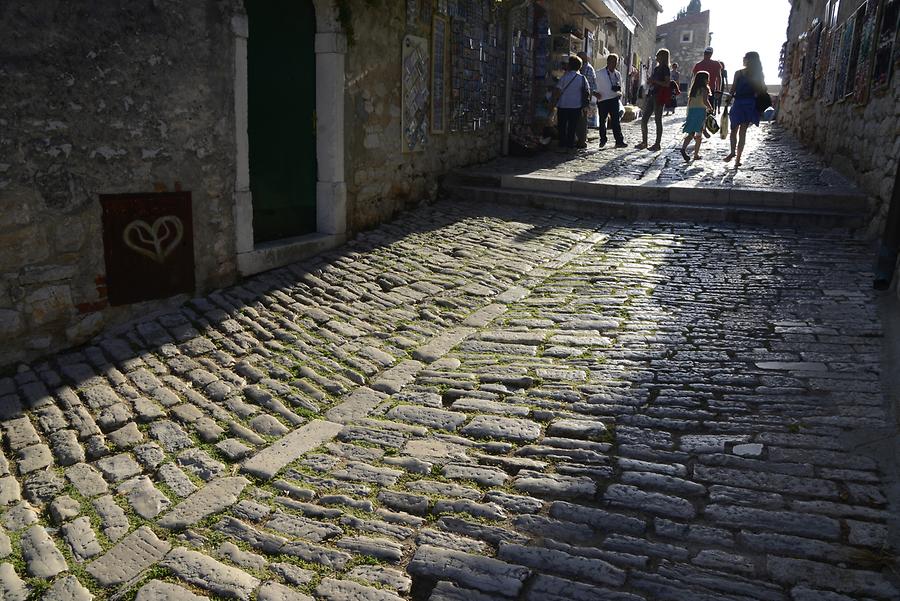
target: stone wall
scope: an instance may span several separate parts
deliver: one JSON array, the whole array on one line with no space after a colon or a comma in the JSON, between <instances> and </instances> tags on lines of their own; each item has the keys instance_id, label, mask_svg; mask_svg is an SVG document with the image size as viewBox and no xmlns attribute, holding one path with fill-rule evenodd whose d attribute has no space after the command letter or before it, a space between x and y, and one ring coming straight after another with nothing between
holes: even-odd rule
<instances>
[{"instance_id":1,"label":"stone wall","mask_svg":"<svg viewBox=\"0 0 900 601\"><path fill-rule=\"evenodd\" d=\"M437 194L439 177L456 167L488 160L501 152L501 127L499 122L478 131L431 134L423 152L403 153L401 141L401 63L402 41L407 32L405 3L384 1L371 4L354 3L352 13L353 35L347 58L346 143L348 226L352 232L368 229L394 216L400 211ZM430 29L423 26L409 32L430 39Z\"/></svg>"},{"instance_id":2,"label":"stone wall","mask_svg":"<svg viewBox=\"0 0 900 601\"><path fill-rule=\"evenodd\" d=\"M112 309L107 307L99 194L182 189L192 191L196 258L197 289L206 290L234 280L232 209L234 139L233 122L231 2L220 0L176 1L9 0L0 4L0 152L0 354L0 365L82 342L106 324L161 306L158 302Z\"/></svg>"},{"instance_id":3,"label":"stone wall","mask_svg":"<svg viewBox=\"0 0 900 601\"><path fill-rule=\"evenodd\" d=\"M634 5L634 16L640 24L636 29L632 41L631 54L637 56L638 61L645 61L654 56L658 46L656 41L657 33L657 23L660 10L660 5L654 0L635 0ZM621 32L625 27L620 27Z\"/></svg>"},{"instance_id":4,"label":"stone wall","mask_svg":"<svg viewBox=\"0 0 900 601\"><path fill-rule=\"evenodd\" d=\"M893 190L895 174L900 156L900 75L896 71L888 88L871 94L867 104L859 105L849 98L828 105L819 99L819 93L814 93L812 98L802 100L800 80L788 76L781 94L778 120L794 132L799 139L819 153L834 167L857 183L873 200L872 220L868 232L870 237L877 237L882 230ZM794 41L809 28L814 18L824 18L824 0L813 2L794 2L788 26L788 42ZM842 7L837 22L842 23L858 5Z\"/></svg>"},{"instance_id":5,"label":"stone wall","mask_svg":"<svg viewBox=\"0 0 900 601\"><path fill-rule=\"evenodd\" d=\"M709 43L710 12L706 10L698 14L687 15L677 20L662 24L657 26L657 46L670 49L670 63L675 63L679 65L683 80L690 80L690 74L695 63L703 59L703 52ZM687 42L682 41L682 35L686 32L692 32L691 41ZM731 72L740 66L726 65L726 69Z\"/></svg>"}]
</instances>

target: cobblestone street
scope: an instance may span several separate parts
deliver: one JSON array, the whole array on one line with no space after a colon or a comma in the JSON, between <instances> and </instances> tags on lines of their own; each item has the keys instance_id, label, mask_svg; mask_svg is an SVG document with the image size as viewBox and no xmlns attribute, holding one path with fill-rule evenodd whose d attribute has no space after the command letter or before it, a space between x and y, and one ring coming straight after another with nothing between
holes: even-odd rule
<instances>
[{"instance_id":1,"label":"cobblestone street","mask_svg":"<svg viewBox=\"0 0 900 601\"><path fill-rule=\"evenodd\" d=\"M870 248L840 232L575 218L565 214L444 202L412 212L310 262L274 271L101 339L97 344L20 369L0 383L0 597L3 601L121 599L144 601L234 598L261 601L488 601L835 601L896 599L883 473L851 440L884 432L887 420L880 377L882 332L871 287Z\"/></svg>"},{"instance_id":2,"label":"cobblestone street","mask_svg":"<svg viewBox=\"0 0 900 601\"><path fill-rule=\"evenodd\" d=\"M698 187L794 190L848 189L854 186L837 171L826 166L819 157L806 148L789 132L775 123L762 122L759 127L749 127L742 166L736 169L733 161L727 163L722 160L729 153L730 142L717 134L703 140L701 147L702 160L686 163L680 153L683 137L682 128L685 118L685 108L679 108L674 116L665 117L661 152L634 149L634 145L641 140L640 120L623 124L623 134L629 147L624 149L614 149L611 129L607 147L599 150L596 131L590 132L591 142L589 148L575 154L560 152L543 153L532 158L499 158L470 171L497 174L530 174L534 176L567 178L587 182L601 181L605 184L667 186L677 184ZM652 119L649 125L649 144L654 143L655 127ZM693 153L693 140L689 146L689 153Z\"/></svg>"}]
</instances>

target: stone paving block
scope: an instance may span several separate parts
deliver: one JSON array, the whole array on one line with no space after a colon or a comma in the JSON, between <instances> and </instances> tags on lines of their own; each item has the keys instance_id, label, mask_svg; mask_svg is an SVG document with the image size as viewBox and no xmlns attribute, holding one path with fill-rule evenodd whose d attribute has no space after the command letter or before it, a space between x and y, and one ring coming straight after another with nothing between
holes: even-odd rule
<instances>
[{"instance_id":1,"label":"stone paving block","mask_svg":"<svg viewBox=\"0 0 900 601\"><path fill-rule=\"evenodd\" d=\"M269 581L262 584L258 591L257 596L257 601L313 601L313 598L308 595L272 581Z\"/></svg>"},{"instance_id":2,"label":"stone paving block","mask_svg":"<svg viewBox=\"0 0 900 601\"><path fill-rule=\"evenodd\" d=\"M63 537L69 545L76 560L83 561L91 558L103 552L103 549L98 540L92 528L90 520L87 516L82 516L62 526L61 530Z\"/></svg>"},{"instance_id":3,"label":"stone paving block","mask_svg":"<svg viewBox=\"0 0 900 601\"><path fill-rule=\"evenodd\" d=\"M117 491L127 496L129 502L136 513L143 518L149 520L154 518L171 505L171 501L153 485L152 481L146 476L140 476L119 484Z\"/></svg>"},{"instance_id":4,"label":"stone paving block","mask_svg":"<svg viewBox=\"0 0 900 601\"><path fill-rule=\"evenodd\" d=\"M431 363L446 355L449 351L475 332L474 328L464 327L457 327L437 336L426 344L413 351L413 358L426 363Z\"/></svg>"},{"instance_id":5,"label":"stone paving block","mask_svg":"<svg viewBox=\"0 0 900 601\"><path fill-rule=\"evenodd\" d=\"M86 569L102 586L106 587L119 585L129 581L142 572L163 559L172 547L167 541L161 540L146 526L142 526L123 539L105 554L88 565Z\"/></svg>"},{"instance_id":6,"label":"stone paving block","mask_svg":"<svg viewBox=\"0 0 900 601\"><path fill-rule=\"evenodd\" d=\"M22 534L20 542L23 556L27 564L28 573L32 576L40 578L50 578L67 569L66 560L44 528L39 525L34 525Z\"/></svg>"},{"instance_id":7,"label":"stone paving block","mask_svg":"<svg viewBox=\"0 0 900 601\"><path fill-rule=\"evenodd\" d=\"M7 533L0 527L0 559L8 557L12 552L12 544L10 539Z\"/></svg>"},{"instance_id":8,"label":"stone paving block","mask_svg":"<svg viewBox=\"0 0 900 601\"><path fill-rule=\"evenodd\" d=\"M80 503L67 495L62 495L54 499L51 503L49 508L51 517L55 524L60 524L78 515L80 511Z\"/></svg>"},{"instance_id":9,"label":"stone paving block","mask_svg":"<svg viewBox=\"0 0 900 601\"><path fill-rule=\"evenodd\" d=\"M472 555L442 548L423 545L417 549L407 569L413 576L436 580L447 580L467 588L472 588L485 593L497 593L515 598L522 589L524 581L531 575L531 570L487 557Z\"/></svg>"},{"instance_id":10,"label":"stone paving block","mask_svg":"<svg viewBox=\"0 0 900 601\"><path fill-rule=\"evenodd\" d=\"M220 544L215 552L217 557L228 560L232 563L247 569L258 570L265 569L268 563L265 557L260 555L243 550L233 543L227 541Z\"/></svg>"},{"instance_id":11,"label":"stone paving block","mask_svg":"<svg viewBox=\"0 0 900 601\"><path fill-rule=\"evenodd\" d=\"M141 473L141 467L130 454L124 453L116 455L102 458L93 464L102 473L106 480L112 483L116 483Z\"/></svg>"},{"instance_id":12,"label":"stone paving block","mask_svg":"<svg viewBox=\"0 0 900 601\"><path fill-rule=\"evenodd\" d=\"M344 537L334 543L339 548L358 554L375 558L379 560L397 563L403 558L403 547L398 543L388 539L357 536L355 537Z\"/></svg>"},{"instance_id":13,"label":"stone paving block","mask_svg":"<svg viewBox=\"0 0 900 601\"><path fill-rule=\"evenodd\" d=\"M617 592L601 587L544 574L538 574L524 597L526 601L645 601L643 597L629 593Z\"/></svg>"},{"instance_id":14,"label":"stone paving block","mask_svg":"<svg viewBox=\"0 0 900 601\"><path fill-rule=\"evenodd\" d=\"M418 424L432 428L451 431L455 431L461 424L465 422L468 418L465 414L433 408L410 405L400 405L390 410L386 415L388 418Z\"/></svg>"},{"instance_id":15,"label":"stone paving block","mask_svg":"<svg viewBox=\"0 0 900 601\"><path fill-rule=\"evenodd\" d=\"M214 480L177 505L156 522L165 528L180 530L191 526L208 516L219 512L234 504L245 487L251 483L245 477L227 477Z\"/></svg>"},{"instance_id":16,"label":"stone paving block","mask_svg":"<svg viewBox=\"0 0 900 601\"><path fill-rule=\"evenodd\" d=\"M340 551L336 551L324 546L316 545L297 540L285 544L281 549L281 553L296 557L303 561L316 563L335 570L342 570L352 558L351 554Z\"/></svg>"},{"instance_id":17,"label":"stone paving block","mask_svg":"<svg viewBox=\"0 0 900 601\"><path fill-rule=\"evenodd\" d=\"M0 563L0 593L4 600L13 601L26 601L29 596L29 590L25 583L15 571L13 565L9 563Z\"/></svg>"},{"instance_id":18,"label":"stone paving block","mask_svg":"<svg viewBox=\"0 0 900 601\"><path fill-rule=\"evenodd\" d=\"M375 378L371 385L371 389L389 394L397 394L407 385L411 383L415 380L415 376L423 369L424 365L418 361L406 360L391 368L385 371Z\"/></svg>"},{"instance_id":19,"label":"stone paving block","mask_svg":"<svg viewBox=\"0 0 900 601\"><path fill-rule=\"evenodd\" d=\"M249 601L251 595L256 591L260 584L258 579L240 570L217 561L199 552L181 547L176 547L166 555L160 565L172 571L177 577L186 582L207 590L216 595Z\"/></svg>"},{"instance_id":20,"label":"stone paving block","mask_svg":"<svg viewBox=\"0 0 900 601\"><path fill-rule=\"evenodd\" d=\"M331 578L324 578L315 591L316 598L326 601L402 601L401 597L388 591L366 586L349 580L339 580Z\"/></svg>"},{"instance_id":21,"label":"stone paving block","mask_svg":"<svg viewBox=\"0 0 900 601\"><path fill-rule=\"evenodd\" d=\"M287 465L321 444L335 437L342 427L338 424L332 422L320 420L315 420L298 428L270 446L244 461L241 467L242 472L264 479L270 479Z\"/></svg>"},{"instance_id":22,"label":"stone paving block","mask_svg":"<svg viewBox=\"0 0 900 601\"><path fill-rule=\"evenodd\" d=\"M473 418L466 426L461 429L461 434L478 438L496 438L518 442L526 442L535 440L541 436L541 429L538 424L529 420L480 415Z\"/></svg>"},{"instance_id":23,"label":"stone paving block","mask_svg":"<svg viewBox=\"0 0 900 601\"><path fill-rule=\"evenodd\" d=\"M347 424L358 420L366 416L377 406L389 397L385 394L366 387L361 387L356 389L345 397L341 403L326 412L325 417L332 422Z\"/></svg>"},{"instance_id":24,"label":"stone paving block","mask_svg":"<svg viewBox=\"0 0 900 601\"><path fill-rule=\"evenodd\" d=\"M95 598L92 593L73 576L65 576L55 581L51 587L43 594L42 601L90 601Z\"/></svg>"},{"instance_id":25,"label":"stone paving block","mask_svg":"<svg viewBox=\"0 0 900 601\"><path fill-rule=\"evenodd\" d=\"M0 478L0 506L6 506L18 501L21 499L21 492L20 485L16 478L11 476Z\"/></svg>"},{"instance_id":26,"label":"stone paving block","mask_svg":"<svg viewBox=\"0 0 900 601\"><path fill-rule=\"evenodd\" d=\"M356 567L347 572L347 577L351 579L361 580L375 584L383 588L390 589L399 593L407 593L411 590L412 581L405 573L397 570L380 566L364 566Z\"/></svg>"},{"instance_id":27,"label":"stone paving block","mask_svg":"<svg viewBox=\"0 0 900 601\"><path fill-rule=\"evenodd\" d=\"M498 596L486 594L472 589L460 587L451 582L446 581L442 581L437 583L431 594L428 598L428 601L497 601Z\"/></svg>"},{"instance_id":28,"label":"stone paving block","mask_svg":"<svg viewBox=\"0 0 900 601\"><path fill-rule=\"evenodd\" d=\"M134 601L209 601L209 597L198 595L178 585L158 580L151 580L139 589Z\"/></svg>"}]
</instances>

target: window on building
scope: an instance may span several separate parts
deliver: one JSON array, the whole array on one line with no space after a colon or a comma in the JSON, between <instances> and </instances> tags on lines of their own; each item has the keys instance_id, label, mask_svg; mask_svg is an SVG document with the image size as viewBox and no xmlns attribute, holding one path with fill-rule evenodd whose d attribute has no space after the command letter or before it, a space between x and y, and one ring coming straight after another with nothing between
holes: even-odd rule
<instances>
[{"instance_id":1,"label":"window on building","mask_svg":"<svg viewBox=\"0 0 900 601\"><path fill-rule=\"evenodd\" d=\"M684 43L692 43L693 41L693 31L684 31L681 35L681 42Z\"/></svg>"}]
</instances>

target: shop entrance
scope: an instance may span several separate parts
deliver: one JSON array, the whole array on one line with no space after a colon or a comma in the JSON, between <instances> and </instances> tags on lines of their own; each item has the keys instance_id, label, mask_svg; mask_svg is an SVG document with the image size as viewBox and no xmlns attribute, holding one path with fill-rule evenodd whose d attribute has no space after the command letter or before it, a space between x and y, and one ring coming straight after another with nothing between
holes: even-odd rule
<instances>
[{"instance_id":1,"label":"shop entrance","mask_svg":"<svg viewBox=\"0 0 900 601\"><path fill-rule=\"evenodd\" d=\"M315 9L311 0L288 2L273 2L269 0L244 0L249 27L247 51L249 167L252 202L254 243L290 238L316 231L316 178L315 99L316 74L315 40L316 28Z\"/></svg>"}]
</instances>

